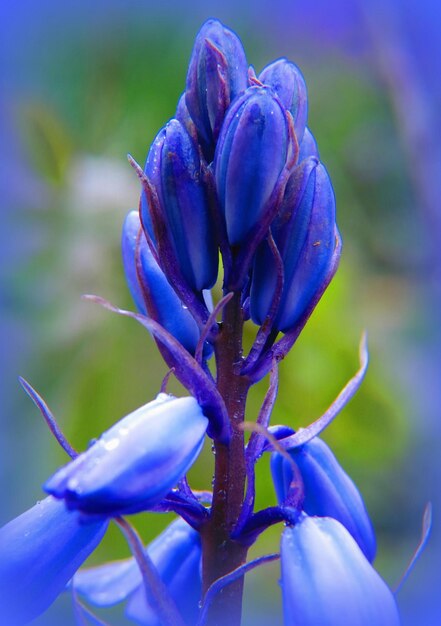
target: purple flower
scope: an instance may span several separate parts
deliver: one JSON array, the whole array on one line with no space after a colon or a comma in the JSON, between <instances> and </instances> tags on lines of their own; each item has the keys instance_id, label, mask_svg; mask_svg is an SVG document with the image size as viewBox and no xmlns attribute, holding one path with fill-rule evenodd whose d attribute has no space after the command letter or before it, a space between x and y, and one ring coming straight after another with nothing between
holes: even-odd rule
<instances>
[{"instance_id":1,"label":"purple flower","mask_svg":"<svg viewBox=\"0 0 441 626\"><path fill-rule=\"evenodd\" d=\"M345 528L337 521L331 518L304 517L295 526L286 528L283 533L281 543L282 594L285 623L290 626L340 626L344 623L352 626L399 626L400 622L396 603L393 594L363 554L357 544Z\"/></svg>"},{"instance_id":2,"label":"purple flower","mask_svg":"<svg viewBox=\"0 0 441 626\"><path fill-rule=\"evenodd\" d=\"M64 589L69 580L80 566L95 549L101 540L107 528L107 521L100 521L85 525L80 523L78 513L66 511L64 503L48 497L0 529L0 612L2 623L8 626L18 626L29 622L45 611Z\"/></svg>"},{"instance_id":3,"label":"purple flower","mask_svg":"<svg viewBox=\"0 0 441 626\"><path fill-rule=\"evenodd\" d=\"M96 516L112 516L146 510L159 503L175 484L182 478L198 456L202 446L208 422L196 400L192 397L178 398L161 393L156 399L133 412L118 422L101 436L90 448L57 472L44 486L45 490L57 498L64 499L69 509L77 509L85 514Z\"/></svg>"}]
</instances>

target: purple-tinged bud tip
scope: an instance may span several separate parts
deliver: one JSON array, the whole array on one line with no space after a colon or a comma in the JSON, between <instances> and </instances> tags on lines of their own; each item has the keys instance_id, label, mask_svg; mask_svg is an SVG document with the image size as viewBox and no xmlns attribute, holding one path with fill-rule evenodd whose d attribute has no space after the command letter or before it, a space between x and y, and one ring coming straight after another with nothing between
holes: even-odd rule
<instances>
[{"instance_id":1,"label":"purple-tinged bud tip","mask_svg":"<svg viewBox=\"0 0 441 626\"><path fill-rule=\"evenodd\" d=\"M282 536L281 547L282 593L285 624L291 626L339 626L343 624L362 626L399 626L400 622L397 606L393 594L363 554L357 544L345 528L334 519L304 516L295 526L286 528Z\"/></svg>"},{"instance_id":2,"label":"purple-tinged bud tip","mask_svg":"<svg viewBox=\"0 0 441 626\"><path fill-rule=\"evenodd\" d=\"M196 38L188 69L185 97L189 113L196 127L205 157L209 163L213 159L214 149L225 114L232 101L247 88L248 68L244 51L241 42L235 33L221 24L218 20L210 19L203 25Z\"/></svg>"},{"instance_id":3,"label":"purple-tinged bud tip","mask_svg":"<svg viewBox=\"0 0 441 626\"><path fill-rule=\"evenodd\" d=\"M191 397L177 398L160 393L156 399L133 412L118 422L101 436L90 448L57 472L45 485L45 490L59 499L64 499L68 508L96 516L113 516L147 510L159 502L184 475L196 459L202 447L208 422L196 400Z\"/></svg>"},{"instance_id":4,"label":"purple-tinged bud tip","mask_svg":"<svg viewBox=\"0 0 441 626\"><path fill-rule=\"evenodd\" d=\"M302 74L297 66L286 59L282 58L272 63L263 69L258 78L262 84L270 86L280 100L283 105L293 116L295 132L299 145L302 141L307 119L307 89L305 81Z\"/></svg>"}]
</instances>

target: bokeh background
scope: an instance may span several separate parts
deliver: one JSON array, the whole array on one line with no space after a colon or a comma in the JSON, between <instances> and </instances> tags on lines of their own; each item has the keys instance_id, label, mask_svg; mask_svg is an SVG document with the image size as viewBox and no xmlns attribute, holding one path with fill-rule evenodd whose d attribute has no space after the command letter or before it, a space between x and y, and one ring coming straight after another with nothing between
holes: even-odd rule
<instances>
[{"instance_id":1,"label":"bokeh background","mask_svg":"<svg viewBox=\"0 0 441 626\"><path fill-rule=\"evenodd\" d=\"M82 293L97 293L124 307L132 307L124 282L119 253L120 228L126 211L137 206L138 183L125 158L128 151L141 163L155 134L172 115L182 89L194 37L206 17L217 17L241 35L249 61L259 70L271 60L284 55L299 64L309 85L309 122L335 186L344 251L339 272L289 358L281 365L281 391L273 422L301 426L321 415L357 367L357 346L362 329L368 329L371 363L363 388L324 435L362 491L377 530L379 550L376 566L392 587L399 578L418 541L423 509L429 499L434 504L434 527L428 547L398 597L404 626L434 626L441 623L439 588L441 443L440 349L441 273L440 43L441 6L437 0L245 0L201 1L99 0L5 2L0 7L0 157L1 161L0 294L1 315L0 376L0 526L42 498L41 484L66 459L16 380L22 374L44 395L73 444L80 449L112 423L156 394L166 370L149 335L132 321L118 317L80 299ZM281 624L277 563L248 575L245 624ZM35 623L41 626L74 623L67 594ZM112 530L92 562L125 556L129 553L116 529ZM165 517L152 515L136 518L136 525L147 542L166 524ZM267 462L263 459L259 473L259 505L274 503ZM190 475L195 486L204 487L213 461L208 449ZM277 550L280 528L268 531L253 549L253 556ZM265 382L252 395L248 418L254 418L265 389ZM125 623L120 609L103 615L117 625Z\"/></svg>"}]
</instances>

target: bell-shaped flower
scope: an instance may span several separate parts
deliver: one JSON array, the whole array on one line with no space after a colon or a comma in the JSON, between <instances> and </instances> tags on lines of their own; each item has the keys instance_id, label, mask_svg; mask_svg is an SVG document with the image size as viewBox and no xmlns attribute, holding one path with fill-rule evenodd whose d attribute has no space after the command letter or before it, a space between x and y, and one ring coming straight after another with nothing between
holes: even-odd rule
<instances>
[{"instance_id":1,"label":"bell-shaped flower","mask_svg":"<svg viewBox=\"0 0 441 626\"><path fill-rule=\"evenodd\" d=\"M307 99L307 89L305 81L302 74L296 65L284 58L282 58L265 67L258 77L260 82L272 88L284 106L293 116L295 132L299 145L302 141L306 125L308 104Z\"/></svg>"},{"instance_id":2,"label":"bell-shaped flower","mask_svg":"<svg viewBox=\"0 0 441 626\"><path fill-rule=\"evenodd\" d=\"M337 521L331 518L321 518L304 516L295 526L286 528L283 533L281 543L281 581L285 626L341 626L345 624L353 626L399 626L400 622L397 606L391 591L363 554L359 547L347 530Z\"/></svg>"},{"instance_id":3,"label":"bell-shaped flower","mask_svg":"<svg viewBox=\"0 0 441 626\"><path fill-rule=\"evenodd\" d=\"M79 567L95 549L101 540L107 528L107 521L101 521L85 525L80 523L78 513L67 511L63 503L49 496L0 529L0 612L2 624L9 626L18 626L29 622L45 611L55 600Z\"/></svg>"},{"instance_id":4,"label":"bell-shaped flower","mask_svg":"<svg viewBox=\"0 0 441 626\"><path fill-rule=\"evenodd\" d=\"M303 510L309 515L324 517L331 517L339 521L346 528L356 541L368 560L372 562L375 556L376 548L375 534L363 500L355 484L341 466L327 444L317 437L302 446L291 449L289 453L297 468L302 484L300 488L303 492ZM291 463L277 452L272 454L271 463L272 475L277 497L280 505L287 499L291 483L296 480Z\"/></svg>"},{"instance_id":5,"label":"bell-shaped flower","mask_svg":"<svg viewBox=\"0 0 441 626\"><path fill-rule=\"evenodd\" d=\"M57 498L64 499L68 508L79 510L87 516L111 516L147 510L157 504L185 474L197 457L202 447L208 421L194 397L177 398L161 393L155 400L141 407L118 422L101 436L90 448L57 472L45 485L45 490Z\"/></svg>"},{"instance_id":6,"label":"bell-shaped flower","mask_svg":"<svg viewBox=\"0 0 441 626\"><path fill-rule=\"evenodd\" d=\"M161 230L167 232L158 232L149 202L143 192L141 204L141 218L144 228L161 250L158 237L167 237L181 272L191 289L197 292L211 288L216 281L218 266L218 252L214 224L210 214L207 187L204 183L201 160L196 146L184 127L178 120L173 119L159 133L150 150L145 167L145 172L157 195L161 217Z\"/></svg>"},{"instance_id":7,"label":"bell-shaped flower","mask_svg":"<svg viewBox=\"0 0 441 626\"><path fill-rule=\"evenodd\" d=\"M271 226L271 232L283 262L284 284L276 316L272 326L279 331L286 332L293 328L308 308L315 295L322 288L330 267L335 246L335 200L331 182L325 168L313 158L309 158L298 166L291 175L285 190L285 194L279 214ZM256 324L262 325L270 311L275 296L278 277L277 261L267 242L263 241L257 252L254 264L250 301L251 317Z\"/></svg>"},{"instance_id":8,"label":"bell-shaped flower","mask_svg":"<svg viewBox=\"0 0 441 626\"><path fill-rule=\"evenodd\" d=\"M191 624L196 622L201 591L201 543L199 533L193 529L181 518L171 524L146 548L147 552L186 623ZM72 582L74 589L89 602L100 607L108 607L128 599L126 613L128 617L146 626L160 626L155 610L146 594L139 567L133 558L78 571Z\"/></svg>"},{"instance_id":9,"label":"bell-shaped flower","mask_svg":"<svg viewBox=\"0 0 441 626\"><path fill-rule=\"evenodd\" d=\"M234 246L242 243L262 219L287 161L290 141L286 113L280 102L269 88L252 86L230 106L223 125L215 153L215 177L220 207L225 220L229 243Z\"/></svg>"},{"instance_id":10,"label":"bell-shaped flower","mask_svg":"<svg viewBox=\"0 0 441 626\"><path fill-rule=\"evenodd\" d=\"M123 225L122 240L122 251L123 263L127 281L133 299L139 311L143 314L148 315L158 322L180 342L190 353L194 354L200 334L197 324L188 309L184 306L156 261L153 254L148 245L141 226L138 211L131 211L127 216Z\"/></svg>"},{"instance_id":11,"label":"bell-shaped flower","mask_svg":"<svg viewBox=\"0 0 441 626\"><path fill-rule=\"evenodd\" d=\"M248 67L244 51L241 42L235 33L221 24L218 20L210 19L203 25L196 38L189 65L187 76L185 98L188 111L197 129L200 143L208 163L212 160L215 146L226 111L234 99L248 87Z\"/></svg>"}]
</instances>

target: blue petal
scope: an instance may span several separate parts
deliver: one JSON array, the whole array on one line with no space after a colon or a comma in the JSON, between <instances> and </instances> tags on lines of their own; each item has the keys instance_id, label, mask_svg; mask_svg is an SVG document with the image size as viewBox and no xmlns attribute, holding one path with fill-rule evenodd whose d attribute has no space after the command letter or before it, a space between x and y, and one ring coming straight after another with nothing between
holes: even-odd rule
<instances>
[{"instance_id":1,"label":"blue petal","mask_svg":"<svg viewBox=\"0 0 441 626\"><path fill-rule=\"evenodd\" d=\"M0 529L0 612L2 623L8 626L17 626L28 622L44 612L64 589L69 580L84 561L97 547L107 528L107 522L102 522L80 525L77 513L67 511L63 503L48 497Z\"/></svg>"},{"instance_id":2,"label":"blue petal","mask_svg":"<svg viewBox=\"0 0 441 626\"><path fill-rule=\"evenodd\" d=\"M356 486L340 465L329 447L317 437L305 445L290 451L291 456L299 470L302 479L304 492L303 510L308 514L323 517L331 517L339 521L351 534L358 544L368 560L372 562L375 557L376 547L376 542L373 528L363 500ZM288 461L276 452L272 457L271 464L273 478L279 503L283 503L293 477L292 469Z\"/></svg>"},{"instance_id":3,"label":"blue petal","mask_svg":"<svg viewBox=\"0 0 441 626\"><path fill-rule=\"evenodd\" d=\"M139 311L143 314L148 314L157 321L179 341L190 353L194 354L200 335L198 327L189 310L185 308L156 261L148 245L141 228L138 212L133 211L128 214L124 223L122 238L122 251L124 267L127 281L134 301ZM136 267L137 241L139 246L138 251L141 266L141 284ZM206 349L205 356L209 356L210 350Z\"/></svg>"},{"instance_id":4,"label":"blue petal","mask_svg":"<svg viewBox=\"0 0 441 626\"><path fill-rule=\"evenodd\" d=\"M265 67L258 78L265 85L271 87L287 110L290 111L293 117L296 136L299 144L302 142L306 124L308 104L307 101L307 89L305 81L301 72L297 66L286 59L282 58Z\"/></svg>"},{"instance_id":5,"label":"blue petal","mask_svg":"<svg viewBox=\"0 0 441 626\"><path fill-rule=\"evenodd\" d=\"M397 608L393 594L365 557L354 540L344 527L334 519L309 517L305 516L296 526L287 528L283 533L281 545L282 592L285 624L289 626L341 626L345 624L353 626L399 626L400 621Z\"/></svg>"},{"instance_id":6,"label":"blue petal","mask_svg":"<svg viewBox=\"0 0 441 626\"><path fill-rule=\"evenodd\" d=\"M58 498L64 498L68 507L92 515L112 516L146 510L158 503L185 474L200 452L208 422L196 400L192 397L180 398L159 394L157 399L131 413L105 432L95 444L58 472L46 483L45 490Z\"/></svg>"},{"instance_id":7,"label":"blue petal","mask_svg":"<svg viewBox=\"0 0 441 626\"><path fill-rule=\"evenodd\" d=\"M72 583L76 591L92 604L102 607L110 606L125 600L140 588L141 596L145 593L139 568L134 558L128 559L78 571L74 577ZM199 533L193 529L182 519L178 519L170 525L147 547L146 551L157 568L164 583L169 586L178 575L188 556L195 554L199 564L201 556L201 546ZM198 593L200 593L200 575L195 578L195 585L199 581ZM184 568L182 572L186 573L188 569Z\"/></svg>"},{"instance_id":8,"label":"blue petal","mask_svg":"<svg viewBox=\"0 0 441 626\"><path fill-rule=\"evenodd\" d=\"M313 158L306 160L294 170L288 182L279 216L272 225L272 234L283 261L284 273L284 288L274 324L275 329L286 332L293 328L305 311L325 280L331 262L335 244L335 200L331 183L325 168ZM258 324L262 324L269 312L275 291L277 269L274 258L267 243L263 241L256 255L251 290L250 310L253 321Z\"/></svg>"},{"instance_id":9,"label":"blue petal","mask_svg":"<svg viewBox=\"0 0 441 626\"><path fill-rule=\"evenodd\" d=\"M302 141L300 144L299 149L298 163L300 163L306 159L310 157L314 157L319 159L319 153L316 141L310 130L306 126L304 133Z\"/></svg>"},{"instance_id":10,"label":"blue petal","mask_svg":"<svg viewBox=\"0 0 441 626\"><path fill-rule=\"evenodd\" d=\"M260 221L286 162L288 151L288 130L285 111L270 89L255 86L250 88L232 104L225 119L216 149L215 162L215 178L221 209L224 214L229 242L233 245L242 243L253 228Z\"/></svg>"},{"instance_id":11,"label":"blue petal","mask_svg":"<svg viewBox=\"0 0 441 626\"><path fill-rule=\"evenodd\" d=\"M216 280L218 267L218 253L213 220L209 211L207 190L204 184L201 162L195 145L183 126L178 120L172 119L165 128L165 140L162 148L160 197L173 247L182 273L191 287L196 291L212 288Z\"/></svg>"}]
</instances>

